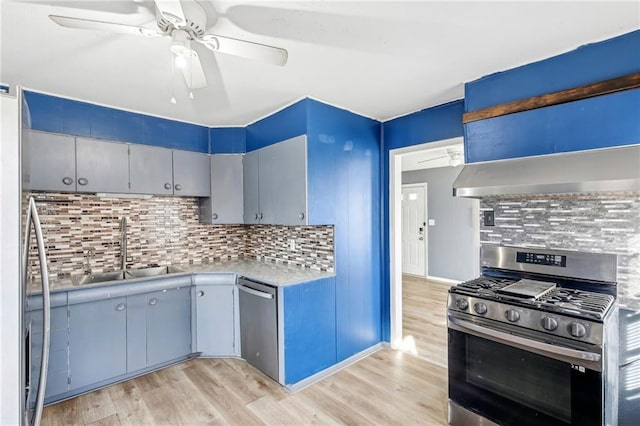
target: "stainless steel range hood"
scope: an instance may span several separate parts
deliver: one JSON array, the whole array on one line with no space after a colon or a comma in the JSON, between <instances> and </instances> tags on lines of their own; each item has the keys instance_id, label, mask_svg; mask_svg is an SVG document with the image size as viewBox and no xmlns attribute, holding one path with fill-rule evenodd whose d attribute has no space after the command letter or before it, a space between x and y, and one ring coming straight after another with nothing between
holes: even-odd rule
<instances>
[{"instance_id":1,"label":"stainless steel range hood","mask_svg":"<svg viewBox=\"0 0 640 426\"><path fill-rule=\"evenodd\" d=\"M470 164L465 165L453 184L453 196L477 198L500 195L584 193L599 192L640 191L640 144L630 146L564 153Z\"/></svg>"}]
</instances>

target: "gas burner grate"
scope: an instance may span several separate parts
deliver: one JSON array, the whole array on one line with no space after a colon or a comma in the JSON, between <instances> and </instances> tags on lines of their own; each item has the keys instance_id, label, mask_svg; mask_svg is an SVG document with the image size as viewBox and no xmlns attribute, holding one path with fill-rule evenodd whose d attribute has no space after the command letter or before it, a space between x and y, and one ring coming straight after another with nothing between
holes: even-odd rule
<instances>
[{"instance_id":1,"label":"gas burner grate","mask_svg":"<svg viewBox=\"0 0 640 426\"><path fill-rule=\"evenodd\" d=\"M456 286L456 290L475 293L480 295L485 294L492 294L497 290L515 282L517 280L486 277L481 277L461 283Z\"/></svg>"},{"instance_id":2,"label":"gas burner grate","mask_svg":"<svg viewBox=\"0 0 640 426\"><path fill-rule=\"evenodd\" d=\"M583 291L574 289L560 288L556 288L539 298L537 302L551 310L559 310L557 311L572 313L576 311L580 313L602 319L614 301L614 297L610 295Z\"/></svg>"}]
</instances>

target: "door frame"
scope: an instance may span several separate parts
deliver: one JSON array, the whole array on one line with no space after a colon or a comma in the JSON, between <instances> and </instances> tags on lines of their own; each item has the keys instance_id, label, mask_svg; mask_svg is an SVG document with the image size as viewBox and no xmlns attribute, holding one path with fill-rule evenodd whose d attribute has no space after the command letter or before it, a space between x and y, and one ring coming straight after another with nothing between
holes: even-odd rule
<instances>
[{"instance_id":1,"label":"door frame","mask_svg":"<svg viewBox=\"0 0 640 426\"><path fill-rule=\"evenodd\" d=\"M463 142L463 137L458 137L389 150L389 173L389 247L390 263L389 267L390 293L390 341L392 348L398 349L402 347L403 336L402 307L402 241L401 222L402 218L400 197L402 184L402 155L414 152L456 144ZM479 256L474 260L475 266L479 264ZM476 234L479 242L479 230Z\"/></svg>"},{"instance_id":2,"label":"door frame","mask_svg":"<svg viewBox=\"0 0 640 426\"><path fill-rule=\"evenodd\" d=\"M426 181L421 183L405 184L401 184L401 193L406 188L419 187L423 187L424 191L424 215L425 220L424 229L424 264L425 266L424 271L425 271L424 275L419 275L409 274L412 275L427 278L428 276L428 233L428 192L428 186ZM402 238L402 227L401 229L401 240ZM401 226L402 224L402 215L401 217Z\"/></svg>"}]
</instances>

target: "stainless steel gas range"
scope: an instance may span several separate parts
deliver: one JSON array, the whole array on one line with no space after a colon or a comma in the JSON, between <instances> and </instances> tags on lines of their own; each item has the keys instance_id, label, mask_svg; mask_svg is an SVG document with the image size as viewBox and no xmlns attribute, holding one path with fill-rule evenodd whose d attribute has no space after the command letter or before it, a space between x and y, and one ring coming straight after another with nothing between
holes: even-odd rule
<instances>
[{"instance_id":1,"label":"stainless steel gas range","mask_svg":"<svg viewBox=\"0 0 640 426\"><path fill-rule=\"evenodd\" d=\"M448 313L449 423L453 425L615 425L617 421L617 313L616 304L616 255L484 245L481 249L482 274L479 278L453 286L449 292Z\"/></svg>"}]
</instances>

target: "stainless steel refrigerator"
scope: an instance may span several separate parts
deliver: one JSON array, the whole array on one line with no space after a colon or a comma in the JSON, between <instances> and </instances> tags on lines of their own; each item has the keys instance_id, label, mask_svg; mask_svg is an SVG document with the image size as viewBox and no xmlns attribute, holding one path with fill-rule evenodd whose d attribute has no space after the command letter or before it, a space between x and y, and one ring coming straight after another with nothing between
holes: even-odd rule
<instances>
[{"instance_id":1,"label":"stainless steel refrigerator","mask_svg":"<svg viewBox=\"0 0 640 426\"><path fill-rule=\"evenodd\" d=\"M50 305L49 282L45 247L42 229L34 197L28 197L26 204L21 207L26 210L21 259L22 297L22 338L23 346L21 367L23 388L23 425L40 425L46 388L50 337ZM32 268L37 265L30 265L29 256L32 250L37 252L38 259L39 273L32 273ZM22 101L22 117L27 119L22 122L28 124L28 107ZM31 233L33 229L35 236L35 247L32 247Z\"/></svg>"}]
</instances>

